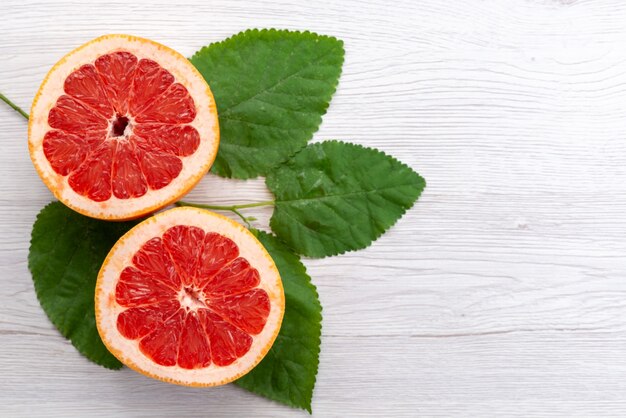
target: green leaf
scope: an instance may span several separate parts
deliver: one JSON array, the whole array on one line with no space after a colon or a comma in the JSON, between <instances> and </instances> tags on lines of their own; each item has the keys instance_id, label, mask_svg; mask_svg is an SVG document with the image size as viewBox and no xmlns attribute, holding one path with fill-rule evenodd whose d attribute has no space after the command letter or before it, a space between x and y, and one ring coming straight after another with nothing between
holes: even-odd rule
<instances>
[{"instance_id":1,"label":"green leaf","mask_svg":"<svg viewBox=\"0 0 626 418\"><path fill-rule=\"evenodd\" d=\"M51 321L64 337L68 338L78 351L90 360L109 369L119 369L123 365L105 348L96 329L94 307L94 294L97 275L104 259L116 241L137 222L114 223L93 219L76 213L59 202L53 202L41 210L33 227L29 257L29 265L39 302Z\"/></svg>"},{"instance_id":2,"label":"green leaf","mask_svg":"<svg viewBox=\"0 0 626 418\"><path fill-rule=\"evenodd\" d=\"M221 134L220 149L211 171L221 176L239 178L252 178L264 174L305 146L319 126L338 83L344 56L343 43L335 38L308 32L273 30L248 30L223 41L202 48L191 59L192 64L197 68L211 86L217 104Z\"/></svg>"},{"instance_id":3,"label":"green leaf","mask_svg":"<svg viewBox=\"0 0 626 418\"><path fill-rule=\"evenodd\" d=\"M275 208L269 225L277 236L299 253L311 257L323 257L364 248L395 223L415 202L425 186L425 180L406 165L378 150L338 141L328 141L309 145L288 162L269 173L265 183L276 197Z\"/></svg>"},{"instance_id":4,"label":"green leaf","mask_svg":"<svg viewBox=\"0 0 626 418\"><path fill-rule=\"evenodd\" d=\"M252 230L268 251L276 263L282 279L285 293L286 303L285 313L279 335L265 358L250 372L235 382L239 386L258 394L293 407L301 408L311 412L311 402L319 361L321 326L321 307L316 290L298 256L274 236L260 231Z\"/></svg>"}]
</instances>

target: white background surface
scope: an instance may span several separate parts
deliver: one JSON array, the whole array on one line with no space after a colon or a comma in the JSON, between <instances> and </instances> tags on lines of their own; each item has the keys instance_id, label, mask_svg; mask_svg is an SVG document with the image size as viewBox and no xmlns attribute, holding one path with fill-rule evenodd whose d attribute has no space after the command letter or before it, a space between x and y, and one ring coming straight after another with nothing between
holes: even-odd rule
<instances>
[{"instance_id":1,"label":"white background surface","mask_svg":"<svg viewBox=\"0 0 626 418\"><path fill-rule=\"evenodd\" d=\"M304 260L319 290L324 310L321 362L313 404L314 416L366 417L465 416L626 416L626 4L622 1L502 1L226 1L153 0L139 5L116 2L1 0L0 90L27 110L44 74L64 53L105 32L126 32L159 40L189 56L200 47L252 26L309 29L344 39L347 55L339 89L315 139L344 139L385 150L418 170L429 183L418 204L388 233L367 250L322 260ZM0 416L15 416L307 416L231 386L214 389L189 389L152 381L129 370L112 372L87 362L54 329L37 303L26 262L30 230L36 214L52 197L37 176L27 154L27 123L5 105L0 110ZM263 181L228 182L209 175L187 200L220 204L268 199ZM264 227L272 209L247 210L260 218L254 225Z\"/></svg>"}]
</instances>

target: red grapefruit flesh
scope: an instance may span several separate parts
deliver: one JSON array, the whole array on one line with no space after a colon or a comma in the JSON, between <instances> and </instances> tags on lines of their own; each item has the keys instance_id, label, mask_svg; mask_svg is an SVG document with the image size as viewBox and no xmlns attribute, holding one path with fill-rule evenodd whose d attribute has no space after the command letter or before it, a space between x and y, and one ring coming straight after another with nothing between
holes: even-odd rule
<instances>
[{"instance_id":1,"label":"red grapefruit flesh","mask_svg":"<svg viewBox=\"0 0 626 418\"><path fill-rule=\"evenodd\" d=\"M217 152L219 137L216 107L209 87L188 60L170 49L148 40L124 35L108 35L96 39L74 50L55 65L42 84L33 104L29 126L29 150L37 171L54 194L69 207L89 216L105 219L126 219L135 218L167 205L188 191L209 169Z\"/></svg>"},{"instance_id":2,"label":"red grapefruit flesh","mask_svg":"<svg viewBox=\"0 0 626 418\"><path fill-rule=\"evenodd\" d=\"M281 281L275 265L263 247L250 232L238 224L214 213L193 208L177 208L155 215L131 230L113 247L100 272L96 288L96 317L100 335L111 352L125 364L151 377L179 384L195 386L209 386L227 383L246 373L259 362L271 346L279 330L284 310L284 298Z\"/></svg>"}]
</instances>

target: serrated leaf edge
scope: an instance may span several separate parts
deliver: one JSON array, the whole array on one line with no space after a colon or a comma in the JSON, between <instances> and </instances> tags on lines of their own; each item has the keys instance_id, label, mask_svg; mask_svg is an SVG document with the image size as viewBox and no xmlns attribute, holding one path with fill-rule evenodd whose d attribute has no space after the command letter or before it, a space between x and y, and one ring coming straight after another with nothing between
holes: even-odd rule
<instances>
[{"instance_id":1,"label":"serrated leaf edge","mask_svg":"<svg viewBox=\"0 0 626 418\"><path fill-rule=\"evenodd\" d=\"M53 324L56 329L65 339L69 340L72 345L81 355L90 361L103 367L112 370L120 370L123 366L120 362L118 367L112 367L94 359L84 350L76 344L71 335L66 335L66 332L62 331L60 323L49 315L49 309L50 305L42 299L41 290L34 278L31 252L33 244L33 234L35 226L40 219L43 212L48 208L63 203L56 201L52 201L42 208L37 215L31 233L31 238L29 242L28 267L35 291L36 296L39 303L50 322Z\"/></svg>"},{"instance_id":2,"label":"serrated leaf edge","mask_svg":"<svg viewBox=\"0 0 626 418\"><path fill-rule=\"evenodd\" d=\"M360 144L338 140L325 140L318 142L310 143L303 147L288 160L271 170L265 180L266 185L270 191L275 196L271 190L267 182L270 174L281 167L289 165L292 160L295 156L309 147L321 145L327 143L334 143L343 144L357 148L375 152L381 154L397 163L402 167L408 169L416 174L418 183L421 186L415 199L408 207L402 209L400 216L385 229L378 234L366 244L360 247L331 253L319 256L313 255L308 255L299 253L289 245L285 243L294 253L308 258L319 259L328 257L341 255L350 252L358 251L366 248L370 246L383 235L388 231L414 206L421 196L426 186L426 179L409 166L396 158L376 148L364 146ZM275 235L280 238L274 229L275 223L273 213L270 219L270 227ZM276 200L276 204L280 201Z\"/></svg>"},{"instance_id":3,"label":"serrated leaf edge","mask_svg":"<svg viewBox=\"0 0 626 418\"><path fill-rule=\"evenodd\" d=\"M328 99L323 111L320 115L320 122L311 134L311 138L298 149L296 150L274 166L265 172L260 172L255 176L248 176L236 177L232 176L232 172L219 172L211 170L211 172L221 177L239 179L243 180L256 178L267 175L272 170L288 161L295 155L307 146L319 130L325 116L339 85L339 81L343 72L343 65L345 62L345 54L344 41L333 36L320 34L308 30L302 31L285 29L265 28L251 28L232 35L225 39L202 47L191 56L190 61L198 57L199 55L213 47L222 48L226 47L240 38L258 34L270 34L276 39L285 34L292 35L303 35L314 40L324 39L333 41L337 43L341 50L341 65L337 79L332 85L332 91L328 94Z\"/></svg>"},{"instance_id":4,"label":"serrated leaf edge","mask_svg":"<svg viewBox=\"0 0 626 418\"><path fill-rule=\"evenodd\" d=\"M273 36L277 39L281 36L286 34L291 35L303 35L311 39L326 39L334 41L338 43L342 50L342 60L345 55L345 51L343 47L344 43L342 40L330 35L325 35L307 30L303 31L296 30L269 28L250 28L232 35L220 41L214 42L201 48L193 54L190 60L196 58L196 56L213 47L224 47L241 37L249 36L255 34L269 34Z\"/></svg>"},{"instance_id":5,"label":"serrated leaf edge","mask_svg":"<svg viewBox=\"0 0 626 418\"><path fill-rule=\"evenodd\" d=\"M312 290L318 303L320 310L316 314L314 319L320 324L319 332L316 338L317 356L315 363L315 372L311 381L312 387L311 396L307 398L309 404L304 407L291 402L282 402L272 398L268 392L260 393L264 391L253 392L242 386L236 385L247 391L260 395L275 402L283 404L300 409L304 409L312 415L312 407L311 407L313 391L317 381L317 374L319 371L319 356L321 352L321 341L323 322L323 306L320 300L317 288L313 283L312 278L307 272L307 268L302 261L300 256L288 245L275 234L266 232L257 228L253 229L253 234L265 234L275 239L287 249L291 251L293 255L297 258L302 270L302 272L308 279L305 284L308 288Z\"/></svg>"}]
</instances>

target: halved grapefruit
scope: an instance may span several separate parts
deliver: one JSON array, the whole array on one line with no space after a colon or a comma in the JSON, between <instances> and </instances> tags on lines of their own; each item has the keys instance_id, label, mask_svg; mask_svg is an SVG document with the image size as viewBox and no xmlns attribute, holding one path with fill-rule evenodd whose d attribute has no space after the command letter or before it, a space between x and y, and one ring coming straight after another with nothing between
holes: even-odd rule
<instances>
[{"instance_id":1,"label":"halved grapefruit","mask_svg":"<svg viewBox=\"0 0 626 418\"><path fill-rule=\"evenodd\" d=\"M163 381L190 386L213 386L227 383L247 373L265 356L279 332L285 305L282 283L275 264L260 242L247 229L223 216L201 209L183 207L162 212L144 221L125 234L114 246L105 260L98 276L95 294L95 313L98 330L105 345L122 363L143 374Z\"/></svg>"},{"instance_id":2,"label":"halved grapefruit","mask_svg":"<svg viewBox=\"0 0 626 418\"><path fill-rule=\"evenodd\" d=\"M209 169L216 156L219 142L219 131L216 107L211 90L201 75L185 57L164 46L149 40L127 35L106 35L90 41L66 55L50 70L34 99L29 120L29 149L31 158L39 175L57 198L72 209L91 217L114 220L132 219L156 210L172 202L191 189Z\"/></svg>"}]
</instances>

